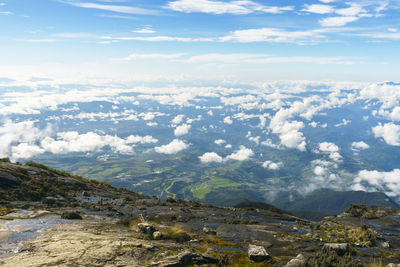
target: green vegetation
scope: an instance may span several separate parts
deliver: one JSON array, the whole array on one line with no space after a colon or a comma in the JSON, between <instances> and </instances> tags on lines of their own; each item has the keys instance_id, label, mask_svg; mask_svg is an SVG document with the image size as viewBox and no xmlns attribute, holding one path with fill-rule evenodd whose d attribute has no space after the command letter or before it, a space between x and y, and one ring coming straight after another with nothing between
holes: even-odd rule
<instances>
[{"instance_id":1,"label":"green vegetation","mask_svg":"<svg viewBox=\"0 0 400 267\"><path fill-rule=\"evenodd\" d=\"M345 212L346 215L350 217L356 217L370 219L385 217L390 214L395 214L399 211L393 208L383 208L379 206L373 204L369 210L366 206L367 205L361 204L351 204L347 210Z\"/></svg>"},{"instance_id":2,"label":"green vegetation","mask_svg":"<svg viewBox=\"0 0 400 267\"><path fill-rule=\"evenodd\" d=\"M226 178L217 177L213 177L208 180L192 188L191 191L193 195L196 199L204 199L206 195L213 191L215 189L222 188L235 187L239 187L241 184L233 182L230 180Z\"/></svg>"},{"instance_id":3,"label":"green vegetation","mask_svg":"<svg viewBox=\"0 0 400 267\"><path fill-rule=\"evenodd\" d=\"M337 243L344 242L353 245L361 247L371 247L375 245L378 237L378 233L374 229L364 225L360 227L353 227L344 225L341 223L336 221L320 222L320 224L316 226L318 227L311 229L315 232L326 234L327 235L323 237L324 241Z\"/></svg>"},{"instance_id":4,"label":"green vegetation","mask_svg":"<svg viewBox=\"0 0 400 267\"><path fill-rule=\"evenodd\" d=\"M16 212L16 210L6 207L0 206L0 216L4 216L10 213L15 212Z\"/></svg>"},{"instance_id":5,"label":"green vegetation","mask_svg":"<svg viewBox=\"0 0 400 267\"><path fill-rule=\"evenodd\" d=\"M75 212L65 212L63 213L62 213L61 217L62 219L73 220L82 220L82 217L79 213Z\"/></svg>"},{"instance_id":6,"label":"green vegetation","mask_svg":"<svg viewBox=\"0 0 400 267\"><path fill-rule=\"evenodd\" d=\"M93 188L110 189L111 185L105 182L101 182L94 180L89 180L80 176L71 174L65 171L57 170L43 164L30 161L24 164L26 166L38 169L36 174L32 175L30 170L21 166L16 168L4 165L0 165L0 169L11 174L16 179L12 180L6 180L2 191L0 191L0 199L7 201L17 200L22 201L41 201L48 197L59 197L68 198L71 194L88 190L92 190ZM124 191L124 189L117 189L120 191Z\"/></svg>"},{"instance_id":7,"label":"green vegetation","mask_svg":"<svg viewBox=\"0 0 400 267\"><path fill-rule=\"evenodd\" d=\"M322 267L320 266L329 267L362 267L364 266L359 259L352 259L350 254L348 254L344 256L339 256L335 253L337 252L329 251L321 251L316 253L313 257L307 258L303 264L300 266L305 267Z\"/></svg>"},{"instance_id":8,"label":"green vegetation","mask_svg":"<svg viewBox=\"0 0 400 267\"><path fill-rule=\"evenodd\" d=\"M7 158L0 158L0 162L9 163L11 163L10 158L6 157Z\"/></svg>"},{"instance_id":9,"label":"green vegetation","mask_svg":"<svg viewBox=\"0 0 400 267\"><path fill-rule=\"evenodd\" d=\"M181 225L177 224L174 225L163 230L161 231L162 235L165 238L163 239L168 239L173 240L177 242L182 243L190 240L190 236L187 232Z\"/></svg>"}]
</instances>

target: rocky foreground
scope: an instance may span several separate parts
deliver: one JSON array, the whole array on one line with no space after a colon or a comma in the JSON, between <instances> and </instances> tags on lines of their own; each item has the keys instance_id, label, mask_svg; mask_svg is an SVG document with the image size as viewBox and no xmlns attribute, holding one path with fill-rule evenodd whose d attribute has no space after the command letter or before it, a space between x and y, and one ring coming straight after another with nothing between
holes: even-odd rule
<instances>
[{"instance_id":1,"label":"rocky foreground","mask_svg":"<svg viewBox=\"0 0 400 267\"><path fill-rule=\"evenodd\" d=\"M5 161L0 164L0 266L191 266L195 265L218 266L390 266L396 266L400 261L400 219L398 211L373 207L368 209L362 205L352 205L344 215L328 217L318 223L301 219L270 206L257 203L246 203L238 208L223 208L192 202L169 199L165 201L140 195L123 189L117 189L107 184L91 181L37 164L18 165Z\"/></svg>"}]
</instances>

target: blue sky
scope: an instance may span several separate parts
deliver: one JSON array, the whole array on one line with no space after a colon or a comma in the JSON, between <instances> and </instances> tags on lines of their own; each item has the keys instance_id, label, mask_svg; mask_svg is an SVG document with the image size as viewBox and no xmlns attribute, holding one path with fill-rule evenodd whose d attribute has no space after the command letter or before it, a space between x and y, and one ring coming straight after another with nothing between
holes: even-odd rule
<instances>
[{"instance_id":1,"label":"blue sky","mask_svg":"<svg viewBox=\"0 0 400 267\"><path fill-rule=\"evenodd\" d=\"M322 0L305 1L249 0L234 1L220 0L85 0L0 0L0 77L78 77L144 80L202 81L235 80L257 81L278 80L298 80L371 81L398 80L400 65L400 1L376 1L362 0L356 1Z\"/></svg>"}]
</instances>

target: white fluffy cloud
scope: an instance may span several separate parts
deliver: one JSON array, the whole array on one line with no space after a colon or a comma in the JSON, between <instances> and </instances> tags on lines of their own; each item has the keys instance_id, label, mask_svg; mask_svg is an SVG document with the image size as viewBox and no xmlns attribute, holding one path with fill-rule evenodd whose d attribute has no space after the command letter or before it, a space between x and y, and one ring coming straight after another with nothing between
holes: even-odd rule
<instances>
[{"instance_id":1,"label":"white fluffy cloud","mask_svg":"<svg viewBox=\"0 0 400 267\"><path fill-rule=\"evenodd\" d=\"M158 153L169 154L175 154L189 147L190 146L183 141L178 139L174 139L173 141L166 145L155 147L155 151Z\"/></svg>"},{"instance_id":2,"label":"white fluffy cloud","mask_svg":"<svg viewBox=\"0 0 400 267\"><path fill-rule=\"evenodd\" d=\"M362 141L358 141L360 142L353 142L352 145L352 149L355 150L361 150L370 148L370 146L366 143Z\"/></svg>"},{"instance_id":3,"label":"white fluffy cloud","mask_svg":"<svg viewBox=\"0 0 400 267\"><path fill-rule=\"evenodd\" d=\"M219 163L224 161L224 159L216 153L214 152L209 152L205 153L201 156L199 158L202 163L206 163L215 162Z\"/></svg>"},{"instance_id":4,"label":"white fluffy cloud","mask_svg":"<svg viewBox=\"0 0 400 267\"><path fill-rule=\"evenodd\" d=\"M319 144L319 150L324 153L329 154L329 157L333 160L337 162L341 160L342 158L338 151L339 151L339 147L333 143L327 142L323 142Z\"/></svg>"},{"instance_id":5,"label":"white fluffy cloud","mask_svg":"<svg viewBox=\"0 0 400 267\"><path fill-rule=\"evenodd\" d=\"M400 197L400 169L394 169L393 171L387 172L382 172L375 170L370 171L366 170L363 170L359 172L357 177L354 180L354 185L351 187L355 190L370 191L383 191L388 195L392 197Z\"/></svg>"},{"instance_id":6,"label":"white fluffy cloud","mask_svg":"<svg viewBox=\"0 0 400 267\"><path fill-rule=\"evenodd\" d=\"M282 166L283 168L283 163L281 162L273 162L268 160L266 161L261 165L265 168L272 170L279 170Z\"/></svg>"},{"instance_id":7,"label":"white fluffy cloud","mask_svg":"<svg viewBox=\"0 0 400 267\"><path fill-rule=\"evenodd\" d=\"M226 141L222 139L218 139L213 142L218 145L222 145L222 144L226 143Z\"/></svg>"},{"instance_id":8,"label":"white fluffy cloud","mask_svg":"<svg viewBox=\"0 0 400 267\"><path fill-rule=\"evenodd\" d=\"M117 136L105 135L100 135L94 132L80 134L76 131L62 132L57 133L57 137L52 137L53 133L50 126L43 129L36 128L34 121L28 121L16 123L7 120L0 128L0 138L2 141L0 145L0 157L4 157L8 156L14 159L29 158L47 152L58 154L62 154L74 152L85 152L96 151L108 145L114 152L126 154L133 153L134 144L138 143L142 144L159 142L158 140L149 135L145 136L132 135L124 139Z\"/></svg>"},{"instance_id":9,"label":"white fluffy cloud","mask_svg":"<svg viewBox=\"0 0 400 267\"><path fill-rule=\"evenodd\" d=\"M176 116L175 116L173 120L170 121L174 124L180 124L183 120L185 116L186 115L180 114Z\"/></svg>"},{"instance_id":10,"label":"white fluffy cloud","mask_svg":"<svg viewBox=\"0 0 400 267\"><path fill-rule=\"evenodd\" d=\"M233 123L233 122L230 116L226 116L228 117L225 117L223 121L225 124L229 124L229 125Z\"/></svg>"},{"instance_id":11,"label":"white fluffy cloud","mask_svg":"<svg viewBox=\"0 0 400 267\"><path fill-rule=\"evenodd\" d=\"M247 148L243 146L240 146L239 150L233 153L226 157L226 160L232 159L233 160L243 161L247 160L253 156L254 154L254 152L250 149Z\"/></svg>"},{"instance_id":12,"label":"white fluffy cloud","mask_svg":"<svg viewBox=\"0 0 400 267\"><path fill-rule=\"evenodd\" d=\"M191 127L191 125L189 124L183 124L179 126L174 130L175 137L176 136L181 136L189 133L189 131Z\"/></svg>"},{"instance_id":13,"label":"white fluffy cloud","mask_svg":"<svg viewBox=\"0 0 400 267\"><path fill-rule=\"evenodd\" d=\"M22 154L24 149L27 149L27 154L33 154L34 151L39 152L39 151L36 147L32 147L37 141L51 134L52 131L50 127L42 130L36 127L34 121L25 121L16 123L10 120L6 120L0 128L0 157L7 157L12 156L12 147L17 146L22 143L25 144L17 148L14 148L14 152L19 156Z\"/></svg>"},{"instance_id":14,"label":"white fluffy cloud","mask_svg":"<svg viewBox=\"0 0 400 267\"><path fill-rule=\"evenodd\" d=\"M334 12L334 8L332 6L319 4L312 4L310 5L306 4L304 9L302 9L302 11L311 13L322 14L326 14Z\"/></svg>"},{"instance_id":15,"label":"white fluffy cloud","mask_svg":"<svg viewBox=\"0 0 400 267\"><path fill-rule=\"evenodd\" d=\"M400 125L397 125L393 123L387 123L383 125L381 123L377 126L372 128L373 133L376 138L383 138L386 143L393 146L400 146Z\"/></svg>"},{"instance_id":16,"label":"white fluffy cloud","mask_svg":"<svg viewBox=\"0 0 400 267\"><path fill-rule=\"evenodd\" d=\"M92 132L81 134L75 131L58 133L56 139L49 137L44 138L41 142L41 147L46 151L56 154L61 154L75 152L85 152L96 151L108 145L114 152L125 154L133 153L133 143L154 143L158 141L150 136L143 137L137 136L130 136L125 139L119 138L118 136L102 135Z\"/></svg>"},{"instance_id":17,"label":"white fluffy cloud","mask_svg":"<svg viewBox=\"0 0 400 267\"><path fill-rule=\"evenodd\" d=\"M11 148L12 156L14 158L19 159L30 158L37 155L42 154L46 151L42 148L36 145L25 143L20 143L20 144Z\"/></svg>"},{"instance_id":18,"label":"white fluffy cloud","mask_svg":"<svg viewBox=\"0 0 400 267\"><path fill-rule=\"evenodd\" d=\"M323 142L319 144L319 147L320 151L324 152L328 152L332 153L333 152L337 152L339 151L339 147L333 143L327 142Z\"/></svg>"}]
</instances>

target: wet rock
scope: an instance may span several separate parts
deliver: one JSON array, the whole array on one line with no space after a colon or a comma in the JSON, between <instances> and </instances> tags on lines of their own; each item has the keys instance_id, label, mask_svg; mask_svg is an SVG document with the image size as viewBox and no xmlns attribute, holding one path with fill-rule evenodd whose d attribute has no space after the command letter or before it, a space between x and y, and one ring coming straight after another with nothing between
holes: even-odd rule
<instances>
[{"instance_id":1,"label":"wet rock","mask_svg":"<svg viewBox=\"0 0 400 267\"><path fill-rule=\"evenodd\" d=\"M256 262L261 262L266 260L270 258L271 257L267 252L263 246L251 245L249 245L248 254L249 259Z\"/></svg>"},{"instance_id":2,"label":"wet rock","mask_svg":"<svg viewBox=\"0 0 400 267\"><path fill-rule=\"evenodd\" d=\"M288 262L285 266L286 267L299 267L304 263L305 259L305 258L302 254L298 254L297 256Z\"/></svg>"},{"instance_id":3,"label":"wet rock","mask_svg":"<svg viewBox=\"0 0 400 267\"><path fill-rule=\"evenodd\" d=\"M218 264L219 260L216 258L212 256L208 255L201 255L197 253L186 251L185 252L178 254L178 255L165 258L165 260L158 262L153 263L151 266L173 267L191 266L196 265L214 264Z\"/></svg>"},{"instance_id":4,"label":"wet rock","mask_svg":"<svg viewBox=\"0 0 400 267\"><path fill-rule=\"evenodd\" d=\"M217 234L216 231L211 229L207 227L205 227L202 229L203 233L212 235L216 235Z\"/></svg>"},{"instance_id":5,"label":"wet rock","mask_svg":"<svg viewBox=\"0 0 400 267\"><path fill-rule=\"evenodd\" d=\"M161 240L162 239L162 235L160 231L155 231L153 234L153 239L156 240Z\"/></svg>"},{"instance_id":6,"label":"wet rock","mask_svg":"<svg viewBox=\"0 0 400 267\"><path fill-rule=\"evenodd\" d=\"M148 234L152 236L154 232L158 231L157 230L154 226L149 223L145 222L141 223L137 223L139 224L137 225L140 232L144 234Z\"/></svg>"},{"instance_id":7,"label":"wet rock","mask_svg":"<svg viewBox=\"0 0 400 267\"><path fill-rule=\"evenodd\" d=\"M347 243L326 243L325 245L324 243L323 250L326 251L334 251L340 256L344 255L345 254L349 251L349 244Z\"/></svg>"}]
</instances>

